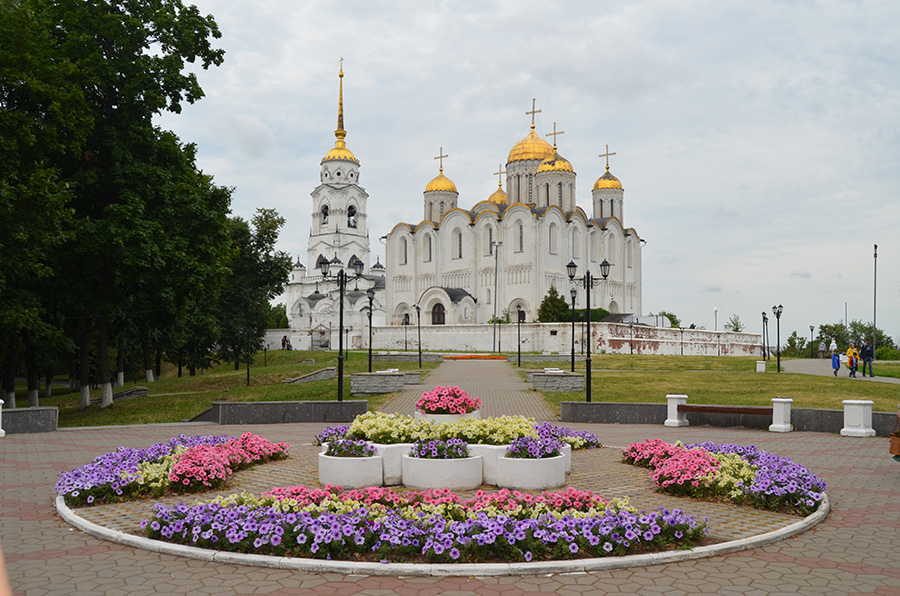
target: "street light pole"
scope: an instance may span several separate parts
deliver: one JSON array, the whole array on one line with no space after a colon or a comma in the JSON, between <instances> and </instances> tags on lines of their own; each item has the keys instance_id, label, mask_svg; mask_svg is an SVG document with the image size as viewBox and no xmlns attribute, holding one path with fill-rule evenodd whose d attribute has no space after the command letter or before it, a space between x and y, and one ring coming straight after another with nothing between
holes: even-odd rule
<instances>
[{"instance_id":1,"label":"street light pole","mask_svg":"<svg viewBox=\"0 0 900 596\"><path fill-rule=\"evenodd\" d=\"M521 305L517 304L516 306L517 312L517 331L518 349L517 351L518 367L521 367L521 332L522 310Z\"/></svg>"},{"instance_id":2,"label":"street light pole","mask_svg":"<svg viewBox=\"0 0 900 596\"><path fill-rule=\"evenodd\" d=\"M575 372L575 303L577 295L577 290L574 286L570 288L570 293L572 304L572 329L571 336L572 334L571 343L571 372Z\"/></svg>"},{"instance_id":3,"label":"street light pole","mask_svg":"<svg viewBox=\"0 0 900 596\"><path fill-rule=\"evenodd\" d=\"M872 346L872 351L873 361L877 345L877 328L876 324L877 288L877 243L874 246L874 267L873 290L873 323ZM870 374L872 372L870 366Z\"/></svg>"},{"instance_id":4,"label":"street light pole","mask_svg":"<svg viewBox=\"0 0 900 596\"><path fill-rule=\"evenodd\" d=\"M343 337L344 331L343 327L344 313L343 305L345 289L346 285L349 280L343 266L342 261L336 256L330 261L324 258L319 263L319 267L323 278L327 279L329 276L329 271L332 265L339 269L333 276L337 283L339 291L339 332L338 369L337 373L338 387L338 401L343 401L343 366L344 362L343 349ZM351 259L349 266L353 268L355 275L355 279L361 278L364 264L360 259Z\"/></svg>"},{"instance_id":5,"label":"street light pole","mask_svg":"<svg viewBox=\"0 0 900 596\"><path fill-rule=\"evenodd\" d=\"M421 332L421 308L417 303L414 307L417 313L417 319L418 341L418 359L419 369L423 368L422 367L422 355Z\"/></svg>"},{"instance_id":6,"label":"street light pole","mask_svg":"<svg viewBox=\"0 0 900 596\"><path fill-rule=\"evenodd\" d=\"M767 332L767 323L768 321L767 314L764 310L762 313L762 321L763 325L762 332L762 342L763 358L768 361Z\"/></svg>"},{"instance_id":7,"label":"street light pole","mask_svg":"<svg viewBox=\"0 0 900 596\"><path fill-rule=\"evenodd\" d=\"M368 316L369 324L368 360L368 372L372 373L372 329L373 303L375 292L373 288L369 288L366 293L368 298L369 306Z\"/></svg>"},{"instance_id":8,"label":"street light pole","mask_svg":"<svg viewBox=\"0 0 900 596\"><path fill-rule=\"evenodd\" d=\"M814 325L810 325L809 330L810 328L810 342L811 354L811 358L815 358L815 348L813 344L814 341L813 336L814 331L815 327Z\"/></svg>"},{"instance_id":9,"label":"street light pole","mask_svg":"<svg viewBox=\"0 0 900 596\"><path fill-rule=\"evenodd\" d=\"M498 319L497 306L499 301L498 298L498 278L499 256L499 247L502 246L502 241L491 241L491 245L495 258L495 275L494 294L493 298L494 302L494 313L493 317L494 321L494 342L495 352L499 352L500 350L498 338Z\"/></svg>"},{"instance_id":10,"label":"street light pole","mask_svg":"<svg viewBox=\"0 0 900 596\"><path fill-rule=\"evenodd\" d=\"M591 288L599 285L608 278L611 265L605 258L600 265L602 279L597 279L592 276L589 270L586 271L582 279L575 280L577 266L572 260L566 267L568 276L571 283L583 286L586 290L586 310L589 317L591 312L590 307ZM592 342L590 320L589 318L587 330L587 349L585 363L586 372L585 379L586 401L591 403L591 362L590 347Z\"/></svg>"},{"instance_id":11,"label":"street light pole","mask_svg":"<svg viewBox=\"0 0 900 596\"><path fill-rule=\"evenodd\" d=\"M777 331L777 342L776 346L777 362L777 372L781 373L780 372L780 329L780 317L783 311L783 306L779 305L775 306L773 304L772 310L776 317Z\"/></svg>"}]
</instances>

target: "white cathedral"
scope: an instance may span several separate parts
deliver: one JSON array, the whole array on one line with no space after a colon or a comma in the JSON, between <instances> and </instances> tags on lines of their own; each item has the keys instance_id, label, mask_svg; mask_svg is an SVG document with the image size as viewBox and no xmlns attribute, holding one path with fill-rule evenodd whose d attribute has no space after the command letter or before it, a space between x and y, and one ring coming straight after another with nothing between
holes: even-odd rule
<instances>
[{"instance_id":1,"label":"white cathedral","mask_svg":"<svg viewBox=\"0 0 900 596\"><path fill-rule=\"evenodd\" d=\"M365 291L372 289L372 325L426 325L487 324L492 318L522 312L522 321L536 321L538 307L552 285L568 303L570 283L565 265L575 262L579 278L586 270L599 279L599 264L605 260L611 265L608 279L591 291L591 306L615 313L641 314L641 239L634 229L624 227L624 188L610 172L606 148L606 172L592 185L590 217L576 202L576 174L573 165L534 132L534 106L530 133L509 150L505 169L507 194L499 181L495 193L466 210L458 206L459 194L456 186L443 172L443 148L438 175L425 186L422 222L397 224L386 236L386 263L370 265L369 236L366 227L367 192L359 185L359 161L346 146L343 113L341 69L336 143L321 160L320 184L312 193L313 215L307 254L308 270L297 260L285 290L286 306L295 349L337 347L339 289L333 279L322 277L318 265L323 259L350 272L355 261L361 261L361 278L347 283L344 304L345 345L355 348L367 345L369 298ZM586 307L585 291L578 289L575 307Z\"/></svg>"}]
</instances>

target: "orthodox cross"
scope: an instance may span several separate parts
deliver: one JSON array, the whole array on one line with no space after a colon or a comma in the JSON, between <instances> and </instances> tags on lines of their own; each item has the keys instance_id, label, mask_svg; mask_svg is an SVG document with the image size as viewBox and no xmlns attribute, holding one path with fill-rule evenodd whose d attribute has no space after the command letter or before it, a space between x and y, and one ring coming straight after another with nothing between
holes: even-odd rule
<instances>
[{"instance_id":1,"label":"orthodox cross","mask_svg":"<svg viewBox=\"0 0 900 596\"><path fill-rule=\"evenodd\" d=\"M498 187L502 187L501 180L501 176L506 173L506 172L502 170L502 164L498 164L498 172L497 172L492 175L497 175L498 177Z\"/></svg>"},{"instance_id":2,"label":"orthodox cross","mask_svg":"<svg viewBox=\"0 0 900 596\"><path fill-rule=\"evenodd\" d=\"M439 156L434 157L435 160L439 160L440 170L441 173L443 171L442 162L443 158L449 157L449 155L447 155L443 154L443 149L444 148L440 147L439 154Z\"/></svg>"},{"instance_id":3,"label":"orthodox cross","mask_svg":"<svg viewBox=\"0 0 900 596\"><path fill-rule=\"evenodd\" d=\"M525 115L531 115L532 119L531 127L533 131L535 125L534 122L534 117L536 113L541 113L541 110L536 110L535 107L536 100L534 97L532 101L533 101L532 109L530 112L526 111Z\"/></svg>"},{"instance_id":4,"label":"orthodox cross","mask_svg":"<svg viewBox=\"0 0 900 596\"><path fill-rule=\"evenodd\" d=\"M556 127L557 122L553 122L553 131L552 133L548 133L544 136L553 136L554 138L554 143L553 145L555 150L557 146L557 138L556 138L558 135L565 134L565 131L561 131L557 132Z\"/></svg>"},{"instance_id":5,"label":"orthodox cross","mask_svg":"<svg viewBox=\"0 0 900 596\"><path fill-rule=\"evenodd\" d=\"M609 156L616 155L616 153L614 152L610 153L608 143L606 146L606 151L604 154L600 154L599 157L605 157L606 159L606 170L609 171Z\"/></svg>"}]
</instances>

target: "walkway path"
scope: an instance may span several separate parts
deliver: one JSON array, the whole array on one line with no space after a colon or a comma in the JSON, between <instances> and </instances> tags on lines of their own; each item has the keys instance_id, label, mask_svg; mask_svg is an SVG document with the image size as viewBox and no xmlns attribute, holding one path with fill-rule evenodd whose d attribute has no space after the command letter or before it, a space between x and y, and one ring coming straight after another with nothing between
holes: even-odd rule
<instances>
[{"instance_id":1,"label":"walkway path","mask_svg":"<svg viewBox=\"0 0 900 596\"><path fill-rule=\"evenodd\" d=\"M398 395L382 407L380 411L387 413L397 413L413 415L416 401L421 397L423 391L431 390L436 386L458 386L474 397L479 397L483 402L482 417L494 417L504 415L522 415L540 421L559 419L549 409L540 395L532 390L529 384L520 376L516 367L512 366L504 360L446 360L425 377L422 385L411 386L408 390Z\"/></svg>"},{"instance_id":2,"label":"walkway path","mask_svg":"<svg viewBox=\"0 0 900 596\"><path fill-rule=\"evenodd\" d=\"M807 374L821 376L833 376L833 369L830 359L793 359L781 361L781 367L785 372ZM891 383L900 384L900 378L878 376L877 363L873 364L873 371L877 375L874 377L863 377L861 370L857 372L856 379L873 382ZM842 365L838 373L838 377L848 378L848 369ZM769 366L770 370L774 370L776 365L774 361L770 361Z\"/></svg>"}]
</instances>

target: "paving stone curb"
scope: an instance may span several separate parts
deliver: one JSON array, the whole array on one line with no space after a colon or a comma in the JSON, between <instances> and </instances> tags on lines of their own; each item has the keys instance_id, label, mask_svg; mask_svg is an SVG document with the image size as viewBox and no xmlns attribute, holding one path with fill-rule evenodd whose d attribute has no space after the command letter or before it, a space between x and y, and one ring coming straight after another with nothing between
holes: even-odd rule
<instances>
[{"instance_id":1,"label":"paving stone curb","mask_svg":"<svg viewBox=\"0 0 900 596\"><path fill-rule=\"evenodd\" d=\"M830 511L830 501L825 493L822 502L816 512L795 523L773 531L742 539L690 549L616 557L525 563L493 564L410 564L333 561L283 557L216 551L154 540L107 528L84 519L66 505L62 496L57 496L55 502L57 512L64 521L89 535L118 544L158 553L220 563L311 572L405 577L496 576L521 576L586 572L650 566L712 557L760 547L784 540L810 529L825 519Z\"/></svg>"}]
</instances>

